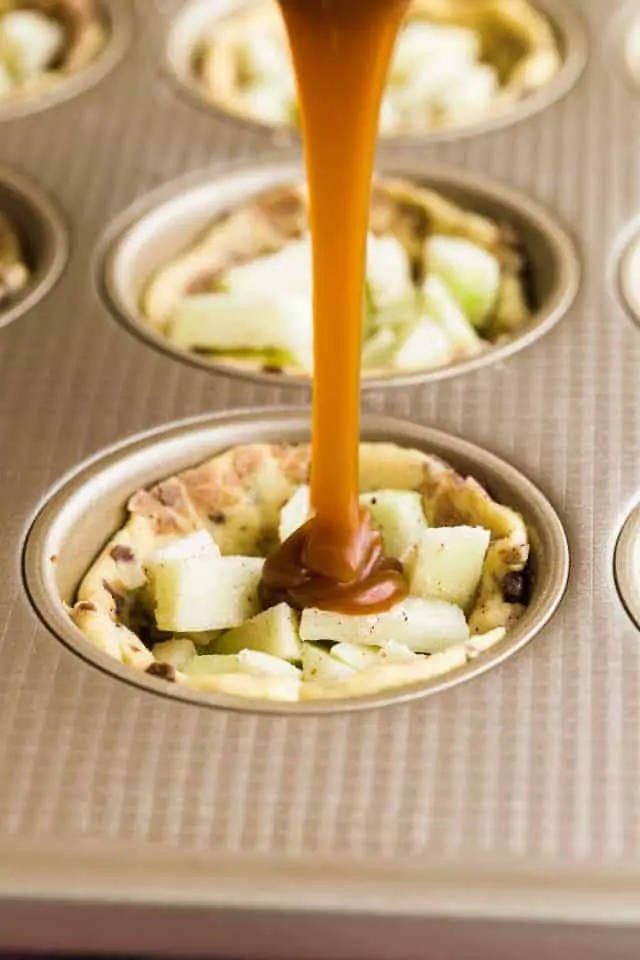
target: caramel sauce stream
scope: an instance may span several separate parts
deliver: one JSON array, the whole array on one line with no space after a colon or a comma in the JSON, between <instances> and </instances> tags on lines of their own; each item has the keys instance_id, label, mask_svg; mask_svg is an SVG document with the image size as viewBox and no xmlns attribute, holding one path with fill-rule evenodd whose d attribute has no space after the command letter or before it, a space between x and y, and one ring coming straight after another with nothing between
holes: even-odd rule
<instances>
[{"instance_id":1,"label":"caramel sauce stream","mask_svg":"<svg viewBox=\"0 0 640 960\"><path fill-rule=\"evenodd\" d=\"M372 529L370 516L358 504L360 368L368 217L380 103L393 47L410 0L280 0L298 85L309 196L314 285L314 362L311 497L314 516L266 560L261 592L265 603L286 601L297 607L314 606L346 613L376 612L387 609L408 593L400 565L384 558L381 537Z\"/></svg>"}]
</instances>

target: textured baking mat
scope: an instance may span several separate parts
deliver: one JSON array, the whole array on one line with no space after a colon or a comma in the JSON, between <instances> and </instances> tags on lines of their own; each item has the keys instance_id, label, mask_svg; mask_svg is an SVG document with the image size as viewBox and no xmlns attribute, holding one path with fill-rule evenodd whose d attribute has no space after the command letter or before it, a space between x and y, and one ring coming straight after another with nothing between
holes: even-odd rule
<instances>
[{"instance_id":1,"label":"textured baking mat","mask_svg":"<svg viewBox=\"0 0 640 960\"><path fill-rule=\"evenodd\" d=\"M616 238L639 208L638 145L640 107L611 62L610 30L619 6L606 0L586 0L579 7L588 24L591 49L586 72L567 98L539 114L502 131L444 144L384 148L395 163L446 164L516 186L547 207L570 227L580 247L584 270L582 289L572 309L550 334L507 361L444 383L366 395L366 409L423 422L486 447L521 470L550 498L567 528L572 562L568 593L549 627L514 659L465 686L415 705L357 715L299 719L237 715L166 702L107 677L72 655L41 625L27 598L20 569L24 539L38 506L63 474L100 449L143 429L194 414L248 405L305 402L305 391L253 385L193 369L148 347L109 315L96 289L93 252L105 228L128 204L178 175L212 164L212 171L280 155L266 133L193 107L165 79L158 54L159 37L178 4L140 0L133 41L121 64L90 90L47 111L0 124L0 161L38 182L60 205L70 230L70 260L58 284L32 311L0 330L0 450L2 541L0 552L0 848L5 844L1 892L21 888L21 845L45 851L51 844L72 863L87 843L96 856L117 848L124 859L140 846L157 853L164 871L148 869L149 888L158 891L177 863L210 864L277 858L286 876L298 860L335 859L392 892L395 871L409 863L416 890L445 865L460 877L458 892L464 892L464 871L500 865L506 892L534 867L549 880L549 915L577 881L627 883L640 863L640 652L638 636L616 593L613 575L614 540L640 488L640 406L637 401L640 335L617 301L609 274ZM71 896L73 867L49 874L32 864L31 891ZM362 883L344 900L338 872L332 889L336 906L366 906ZM224 883L212 875L207 897L214 901ZM143 898L145 884L139 879L129 895ZM504 909L496 892L493 912Z\"/></svg>"}]
</instances>

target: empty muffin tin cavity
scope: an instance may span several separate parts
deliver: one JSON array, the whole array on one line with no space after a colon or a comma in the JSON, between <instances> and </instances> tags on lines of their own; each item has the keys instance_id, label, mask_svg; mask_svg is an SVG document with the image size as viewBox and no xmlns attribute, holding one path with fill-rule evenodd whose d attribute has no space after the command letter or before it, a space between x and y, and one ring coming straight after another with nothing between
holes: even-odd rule
<instances>
[{"instance_id":1,"label":"empty muffin tin cavity","mask_svg":"<svg viewBox=\"0 0 640 960\"><path fill-rule=\"evenodd\" d=\"M236 445L257 442L296 442L309 440L309 413L301 409L260 409L182 422L151 432L111 449L87 463L53 492L34 522L26 543L24 565L27 589L37 610L48 628L79 656L113 676L148 691L205 706L297 714L354 710L406 701L441 691L482 673L506 659L532 639L550 619L564 595L569 569L568 546L561 522L547 499L533 484L509 464L466 441L424 426L373 415L364 417L361 434L363 440L386 441L432 453L446 461L463 474L472 476L489 489L494 499L519 511L527 524L531 545L531 595L527 610L501 643L454 671L427 682L366 697L339 701L310 701L290 704L248 701L198 691L159 680L125 666L93 647L74 625L63 606L73 602L79 582L97 554L123 521L125 504L132 493Z\"/></svg>"}]
</instances>

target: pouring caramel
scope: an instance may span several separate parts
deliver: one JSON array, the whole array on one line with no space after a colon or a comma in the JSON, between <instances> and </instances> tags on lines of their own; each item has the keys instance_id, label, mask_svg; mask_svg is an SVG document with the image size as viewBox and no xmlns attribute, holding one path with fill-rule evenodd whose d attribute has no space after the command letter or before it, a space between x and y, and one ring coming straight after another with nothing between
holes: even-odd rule
<instances>
[{"instance_id":1,"label":"pouring caramel","mask_svg":"<svg viewBox=\"0 0 640 960\"><path fill-rule=\"evenodd\" d=\"M280 0L298 84L309 195L314 285L314 359L311 500L314 515L266 560L260 592L266 604L285 600L295 607L315 606L346 613L380 612L405 597L408 588L399 564L384 557L381 535L372 528L370 514L358 506L358 481L360 363L369 205L380 103L391 55L409 0Z\"/></svg>"}]
</instances>

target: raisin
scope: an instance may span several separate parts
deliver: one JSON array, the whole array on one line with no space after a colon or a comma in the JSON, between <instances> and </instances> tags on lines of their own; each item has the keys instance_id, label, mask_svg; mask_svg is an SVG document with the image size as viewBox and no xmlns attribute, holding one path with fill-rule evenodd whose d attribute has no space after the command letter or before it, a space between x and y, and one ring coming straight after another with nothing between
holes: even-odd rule
<instances>
[{"instance_id":1,"label":"raisin","mask_svg":"<svg viewBox=\"0 0 640 960\"><path fill-rule=\"evenodd\" d=\"M518 603L522 604L527 602L528 587L527 583L527 579L524 572L519 572L513 571L506 574L501 583L504 602L514 604Z\"/></svg>"},{"instance_id":2,"label":"raisin","mask_svg":"<svg viewBox=\"0 0 640 960\"><path fill-rule=\"evenodd\" d=\"M146 673L152 676L171 682L176 682L176 668L171 664L164 662L156 661L147 668Z\"/></svg>"},{"instance_id":3,"label":"raisin","mask_svg":"<svg viewBox=\"0 0 640 960\"><path fill-rule=\"evenodd\" d=\"M135 558L133 550L129 546L117 544L110 550L110 555L113 560L117 562L133 562Z\"/></svg>"}]
</instances>

